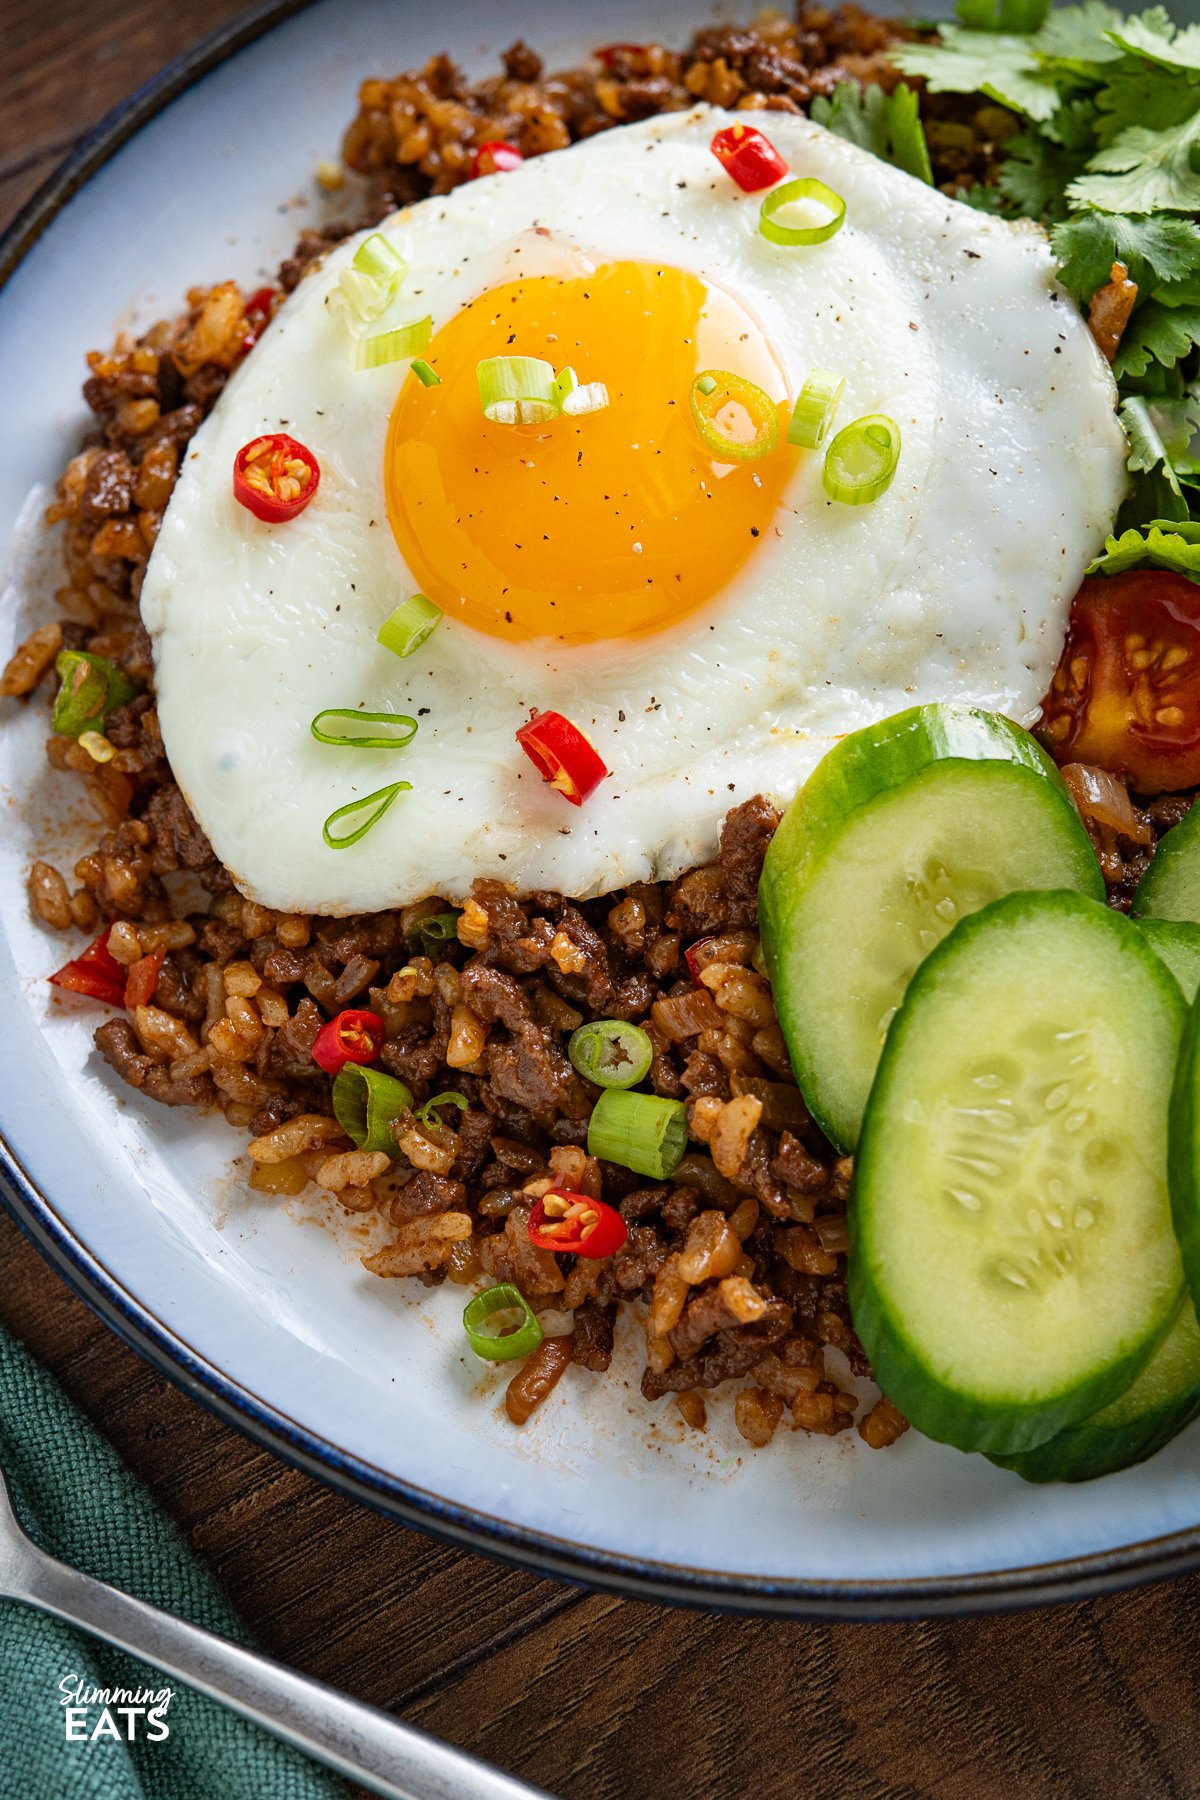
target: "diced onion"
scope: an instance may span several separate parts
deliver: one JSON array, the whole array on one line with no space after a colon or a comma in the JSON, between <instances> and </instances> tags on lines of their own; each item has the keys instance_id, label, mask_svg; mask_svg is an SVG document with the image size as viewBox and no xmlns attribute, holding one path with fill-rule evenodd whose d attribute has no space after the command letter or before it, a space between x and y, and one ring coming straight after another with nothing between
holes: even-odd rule
<instances>
[{"instance_id":1,"label":"diced onion","mask_svg":"<svg viewBox=\"0 0 1200 1800\"><path fill-rule=\"evenodd\" d=\"M384 816L401 792L411 790L413 784L403 781L391 784L359 799L354 800L336 809L325 821L322 828L322 834L327 847L336 850L349 847L358 841ZM343 821L351 822L351 829L343 834L335 833L333 827ZM352 823L356 818L360 821L356 826Z\"/></svg>"},{"instance_id":2,"label":"diced onion","mask_svg":"<svg viewBox=\"0 0 1200 1800\"><path fill-rule=\"evenodd\" d=\"M482 409L489 422L511 425L543 423L557 416L560 406L553 365L541 359L519 356L501 356L480 360L476 369Z\"/></svg>"},{"instance_id":3,"label":"diced onion","mask_svg":"<svg viewBox=\"0 0 1200 1800\"><path fill-rule=\"evenodd\" d=\"M398 606L380 628L376 638L379 644L401 657L407 657L417 650L429 637L443 617L442 611L424 595L417 594L410 597Z\"/></svg>"},{"instance_id":4,"label":"diced onion","mask_svg":"<svg viewBox=\"0 0 1200 1800\"><path fill-rule=\"evenodd\" d=\"M703 372L693 380L689 398L692 418L704 443L716 455L726 462L758 460L777 447L779 423L777 406L763 390L741 377L728 371L712 370ZM729 412L749 419L750 435L735 435L721 416Z\"/></svg>"},{"instance_id":5,"label":"diced onion","mask_svg":"<svg viewBox=\"0 0 1200 1800\"><path fill-rule=\"evenodd\" d=\"M317 741L331 746L373 749L391 749L403 747L417 734L418 722L410 716L383 712L367 712L351 708L335 708L322 711L311 722L311 733ZM329 724L336 720L346 720L356 724L380 724L394 727L393 732L330 731Z\"/></svg>"},{"instance_id":6,"label":"diced onion","mask_svg":"<svg viewBox=\"0 0 1200 1800\"><path fill-rule=\"evenodd\" d=\"M781 184L765 196L760 207L759 232L770 241L785 247L802 247L824 242L836 235L844 222L846 207L844 199L818 178L800 177ZM789 225L777 216L787 209L800 203L823 209L827 217L807 225Z\"/></svg>"},{"instance_id":7,"label":"diced onion","mask_svg":"<svg viewBox=\"0 0 1200 1800\"><path fill-rule=\"evenodd\" d=\"M1060 768L1060 773L1072 796L1081 815L1135 843L1148 844L1152 837L1149 821L1138 815L1125 784L1110 772L1092 765L1070 762Z\"/></svg>"},{"instance_id":8,"label":"diced onion","mask_svg":"<svg viewBox=\"0 0 1200 1800\"><path fill-rule=\"evenodd\" d=\"M829 444L823 469L823 483L830 498L842 504L857 505L873 503L887 491L894 477L901 452L901 436L898 424L888 416L876 414L862 417L843 428Z\"/></svg>"},{"instance_id":9,"label":"diced onion","mask_svg":"<svg viewBox=\"0 0 1200 1800\"><path fill-rule=\"evenodd\" d=\"M817 449L823 445L830 429L845 385L844 378L831 371L815 368L809 372L795 405L787 433L788 442L804 448Z\"/></svg>"},{"instance_id":10,"label":"diced onion","mask_svg":"<svg viewBox=\"0 0 1200 1800\"><path fill-rule=\"evenodd\" d=\"M589 1120L588 1153L656 1180L667 1179L678 1166L687 1148L688 1132L686 1110L682 1102L652 1094L635 1093L611 1087L601 1094Z\"/></svg>"}]
</instances>

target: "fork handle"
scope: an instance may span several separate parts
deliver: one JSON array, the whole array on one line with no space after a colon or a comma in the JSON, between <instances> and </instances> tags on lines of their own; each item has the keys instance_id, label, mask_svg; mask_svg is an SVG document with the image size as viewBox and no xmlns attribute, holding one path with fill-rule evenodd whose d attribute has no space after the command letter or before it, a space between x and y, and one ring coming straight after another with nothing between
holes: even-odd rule
<instances>
[{"instance_id":1,"label":"fork handle","mask_svg":"<svg viewBox=\"0 0 1200 1800\"><path fill-rule=\"evenodd\" d=\"M18 1578L5 1593L74 1624L170 1674L343 1775L390 1800L549 1800L547 1794L409 1725L246 1648L130 1596L45 1554L30 1542L21 1558Z\"/></svg>"}]
</instances>

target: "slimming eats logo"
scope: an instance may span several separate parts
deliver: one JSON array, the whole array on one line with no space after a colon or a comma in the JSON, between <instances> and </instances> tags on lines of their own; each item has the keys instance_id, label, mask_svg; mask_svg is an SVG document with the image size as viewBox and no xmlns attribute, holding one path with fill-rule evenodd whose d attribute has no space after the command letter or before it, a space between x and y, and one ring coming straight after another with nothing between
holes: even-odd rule
<instances>
[{"instance_id":1,"label":"slimming eats logo","mask_svg":"<svg viewBox=\"0 0 1200 1800\"><path fill-rule=\"evenodd\" d=\"M175 1691L169 1687L150 1689L101 1688L89 1684L77 1674L67 1674L59 1682L60 1704L64 1711L65 1738L70 1742L93 1742L106 1739L131 1742L141 1738L149 1742L161 1741L170 1736L166 1715Z\"/></svg>"}]
</instances>

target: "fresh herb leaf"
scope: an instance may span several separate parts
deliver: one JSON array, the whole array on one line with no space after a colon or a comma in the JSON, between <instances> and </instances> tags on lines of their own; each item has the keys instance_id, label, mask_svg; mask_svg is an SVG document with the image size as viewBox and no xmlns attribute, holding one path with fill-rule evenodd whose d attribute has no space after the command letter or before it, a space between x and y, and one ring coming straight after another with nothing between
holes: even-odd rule
<instances>
[{"instance_id":1,"label":"fresh herb leaf","mask_svg":"<svg viewBox=\"0 0 1200 1800\"><path fill-rule=\"evenodd\" d=\"M1112 262L1119 261L1144 293L1164 282L1184 281L1195 271L1200 272L1200 234L1191 222L1175 218L1107 213L1088 209L1055 226L1051 244L1060 263L1059 280L1083 304L1109 279Z\"/></svg>"},{"instance_id":2,"label":"fresh herb leaf","mask_svg":"<svg viewBox=\"0 0 1200 1800\"><path fill-rule=\"evenodd\" d=\"M1115 45L1131 54L1141 56L1168 68L1200 71L1200 25L1193 24L1178 30L1164 8L1156 7L1111 28L1109 35Z\"/></svg>"},{"instance_id":3,"label":"fresh herb leaf","mask_svg":"<svg viewBox=\"0 0 1200 1800\"><path fill-rule=\"evenodd\" d=\"M1122 52L1110 39L1108 33L1123 23L1123 15L1100 0L1086 0L1083 5L1057 8L1051 12L1038 34L1036 47L1041 56L1085 76L1099 75L1097 66L1121 61Z\"/></svg>"},{"instance_id":4,"label":"fresh herb leaf","mask_svg":"<svg viewBox=\"0 0 1200 1800\"><path fill-rule=\"evenodd\" d=\"M1034 38L991 31L963 30L948 24L942 28L940 44L904 44L892 52L892 58L904 73L924 78L931 92L982 93L1039 123L1048 120L1058 108L1060 96L1054 78L1044 70L1034 50Z\"/></svg>"},{"instance_id":5,"label":"fresh herb leaf","mask_svg":"<svg viewBox=\"0 0 1200 1800\"><path fill-rule=\"evenodd\" d=\"M1107 537L1104 553L1089 566L1087 574L1114 575L1135 567L1148 565L1167 569L1200 582L1200 545L1195 534L1200 528L1165 519L1149 522L1145 530L1127 529L1119 536Z\"/></svg>"},{"instance_id":6,"label":"fresh herb leaf","mask_svg":"<svg viewBox=\"0 0 1200 1800\"><path fill-rule=\"evenodd\" d=\"M1126 376L1144 376L1154 361L1168 368L1186 356L1200 339L1200 305L1167 306L1153 299L1137 308L1121 340L1114 365L1118 380Z\"/></svg>"},{"instance_id":7,"label":"fresh herb leaf","mask_svg":"<svg viewBox=\"0 0 1200 1800\"><path fill-rule=\"evenodd\" d=\"M958 0L956 11L958 19L965 28L978 31L1015 33L1033 33L1045 22L1049 7L1049 0Z\"/></svg>"},{"instance_id":8,"label":"fresh herb leaf","mask_svg":"<svg viewBox=\"0 0 1200 1800\"><path fill-rule=\"evenodd\" d=\"M1042 135L1022 132L1009 141L1009 154L997 173L997 186L1019 212L1031 217L1052 221L1062 219L1066 213L1065 191L1071 181L1083 171L1087 159Z\"/></svg>"},{"instance_id":9,"label":"fresh herb leaf","mask_svg":"<svg viewBox=\"0 0 1200 1800\"><path fill-rule=\"evenodd\" d=\"M997 187L974 183L969 188L957 190L955 197L958 201L985 213L1009 217L1014 209Z\"/></svg>"},{"instance_id":10,"label":"fresh herb leaf","mask_svg":"<svg viewBox=\"0 0 1200 1800\"><path fill-rule=\"evenodd\" d=\"M1069 200L1078 205L1091 205L1109 212L1145 214L1163 211L1195 212L1200 209L1200 178L1192 159L1200 155L1200 109L1180 123L1156 130L1141 126L1128 127L1092 158L1089 173L1073 181L1066 192ZM1200 88L1196 88L1195 105L1200 108Z\"/></svg>"},{"instance_id":11,"label":"fresh herb leaf","mask_svg":"<svg viewBox=\"0 0 1200 1800\"><path fill-rule=\"evenodd\" d=\"M810 108L811 117L824 127L932 186L932 168L915 92L902 82L888 95L878 84L860 88L854 83L841 83L835 88L831 98L817 97Z\"/></svg>"}]
</instances>

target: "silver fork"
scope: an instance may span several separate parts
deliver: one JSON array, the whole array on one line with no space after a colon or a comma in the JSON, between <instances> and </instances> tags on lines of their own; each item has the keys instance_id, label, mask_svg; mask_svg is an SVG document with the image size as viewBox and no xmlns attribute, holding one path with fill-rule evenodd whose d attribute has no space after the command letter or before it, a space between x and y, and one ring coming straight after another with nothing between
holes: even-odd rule
<instances>
[{"instance_id":1,"label":"silver fork","mask_svg":"<svg viewBox=\"0 0 1200 1800\"><path fill-rule=\"evenodd\" d=\"M21 1601L67 1621L161 1669L373 1792L398 1800L547 1800L552 1797L442 1741L246 1648L130 1596L53 1558L28 1539L15 1515L4 1476L0 1470L0 1597Z\"/></svg>"}]
</instances>

